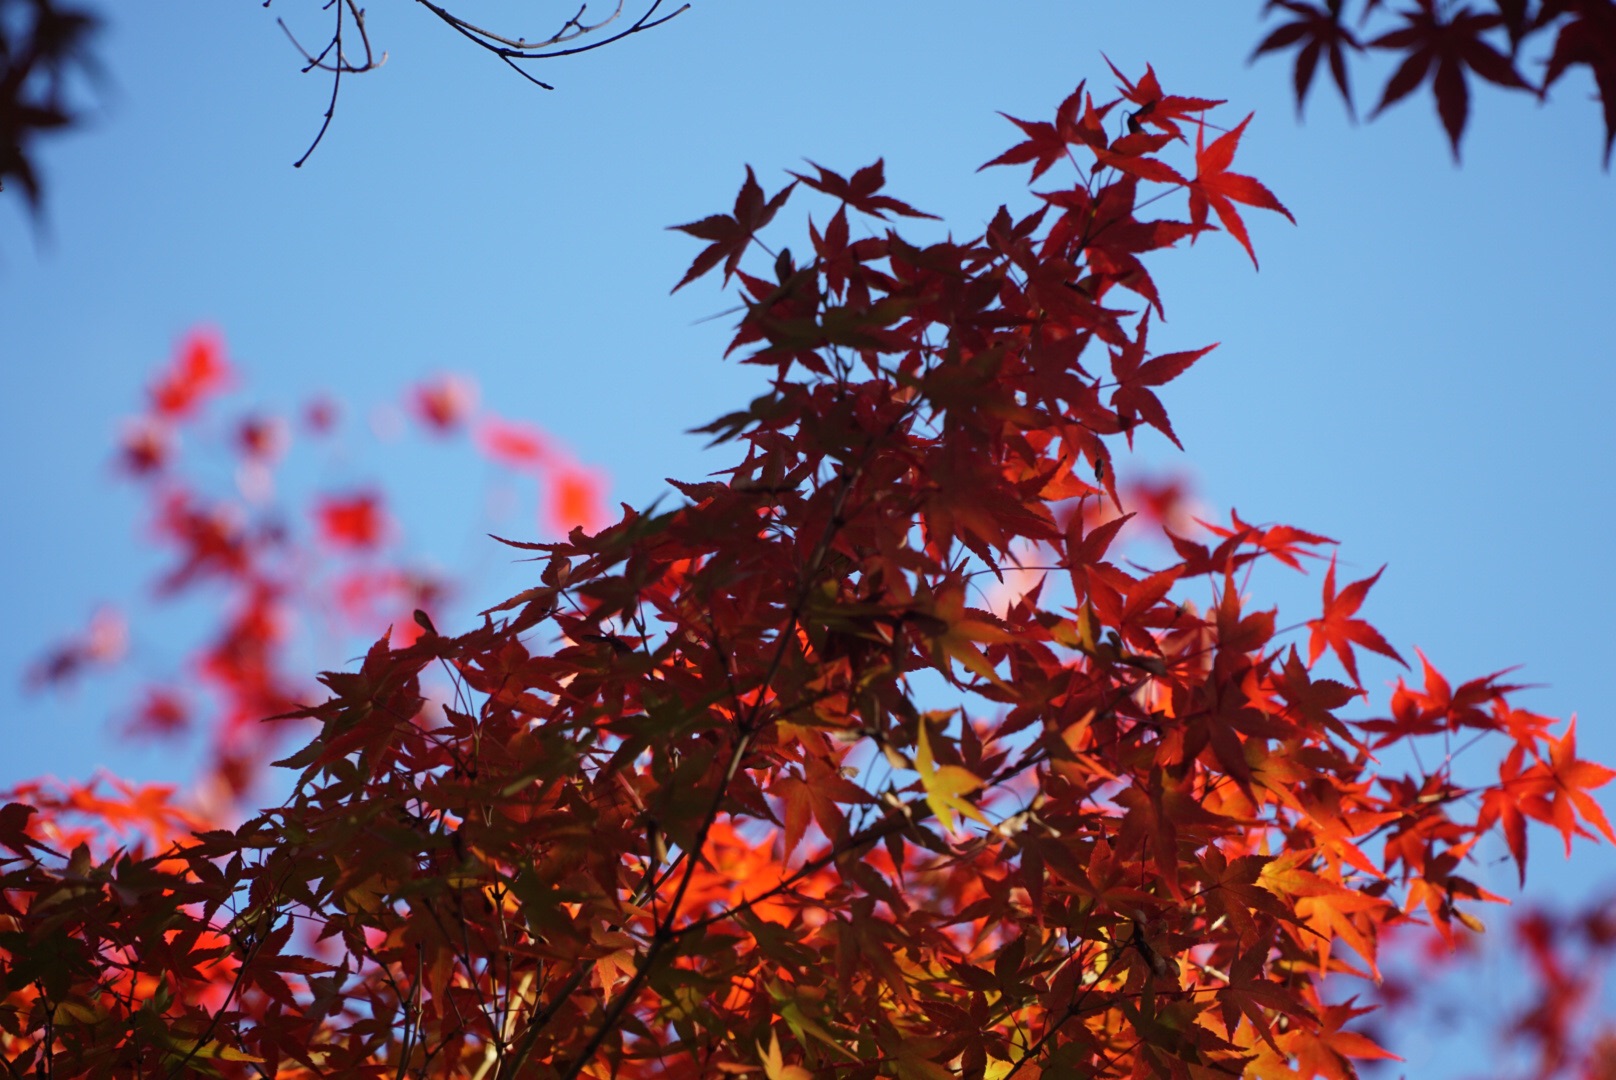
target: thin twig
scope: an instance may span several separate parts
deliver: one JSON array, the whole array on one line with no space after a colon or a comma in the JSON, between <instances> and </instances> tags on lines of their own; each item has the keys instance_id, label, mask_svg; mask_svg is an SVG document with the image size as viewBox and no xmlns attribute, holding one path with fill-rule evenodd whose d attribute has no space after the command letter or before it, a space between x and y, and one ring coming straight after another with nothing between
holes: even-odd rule
<instances>
[{"instance_id":1,"label":"thin twig","mask_svg":"<svg viewBox=\"0 0 1616 1080\"><path fill-rule=\"evenodd\" d=\"M587 9L587 4L581 6L576 14L565 22L560 30L545 40L530 42L523 38L508 38L446 12L425 0L420 0L442 17L451 20L458 26L492 42L522 50L545 49L574 40L605 28L621 16L623 5L622 0L618 2L610 15L596 23L586 26L581 21ZM660 0L651 7L653 12Z\"/></svg>"},{"instance_id":2,"label":"thin twig","mask_svg":"<svg viewBox=\"0 0 1616 1080\"><path fill-rule=\"evenodd\" d=\"M307 150L294 164L294 168L301 168L324 138L332 123L344 73L359 74L373 70L386 61L386 53L379 61L375 59L364 23L364 10L357 7L354 0L334 0L336 23L330 42L318 56L310 56L282 20L276 20L308 62L304 69L305 73L316 69L330 72L332 76L331 94L320 128ZM353 64L348 61L343 49L343 16L345 11L351 13L355 27L359 33L365 56L364 64ZM334 59L328 64L326 58L334 53Z\"/></svg>"},{"instance_id":3,"label":"thin twig","mask_svg":"<svg viewBox=\"0 0 1616 1080\"><path fill-rule=\"evenodd\" d=\"M691 4L686 3L670 13L654 19L652 17L664 0L654 0L644 14L627 28L614 35L581 45L560 49L549 49L549 42L531 45L517 44L525 39L504 37L470 23L430 0L416 0L448 25L486 50L509 60L542 60L582 54L607 46L635 34L664 24L689 9ZM577 39L587 33L597 31L616 18L615 13L613 18L562 38L555 39L555 43Z\"/></svg>"}]
</instances>

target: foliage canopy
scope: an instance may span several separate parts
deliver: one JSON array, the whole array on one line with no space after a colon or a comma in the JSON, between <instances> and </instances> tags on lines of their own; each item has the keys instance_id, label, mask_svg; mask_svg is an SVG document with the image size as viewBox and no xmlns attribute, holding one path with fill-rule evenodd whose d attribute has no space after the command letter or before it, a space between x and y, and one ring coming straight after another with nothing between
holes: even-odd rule
<instances>
[{"instance_id":1,"label":"foliage canopy","mask_svg":"<svg viewBox=\"0 0 1616 1080\"><path fill-rule=\"evenodd\" d=\"M730 351L769 373L769 391L702 429L735 452L719 479L676 484L686 501L548 543L508 542L534 555L538 579L463 634L442 634L423 609L406 641L384 634L356 670L324 673L325 701L286 705L274 722L313 721L315 736L277 764L298 774L289 799L232 827L193 819L152 791L100 803L40 784L1 810L0 1043L12 1074L543 1078L589 1076L943 1077L1352 1077L1356 1062L1391 1056L1353 1022L1365 1012L1338 984L1379 978L1381 937L1414 923L1451 942L1481 929L1479 905L1495 899L1466 874L1477 843L1499 832L1524 876L1529 818L1573 838L1616 837L1590 793L1616 774L1577 757L1575 729L1513 706L1501 672L1453 685L1428 663L1379 718L1351 721L1361 650L1403 658L1361 615L1377 575L1343 585L1330 558L1319 615L1288 627L1247 595L1254 567L1321 557L1333 541L1291 526L1231 520L1200 540L1129 509L1114 457L1145 426L1176 440L1162 390L1211 349L1151 354L1148 325L1166 309L1146 264L1151 254L1225 230L1257 261L1242 215L1284 205L1233 162L1251 117L1220 127L1218 101L1166 93L1148 68L1100 101L1083 85L988 166L1030 165L1040 209L1020 219L1001 207L980 236L919 245L898 224L925 214L886 191L881 161L845 175L817 165L769 194L749 169L731 210L678 227L706 244L676 289L718 270L743 304ZM829 204L789 248L759 238L794 197L813 191ZM324 508L328 533L359 545L376 535L375 511L359 499ZM228 572L242 549L199 527L193 572ZM1495 780L1461 784L1453 762L1476 738L1497 751ZM1120 557L1122 530L1153 527L1167 556L1149 567ZM1442 746L1433 766L1397 776L1381 760L1417 741ZM118 847L73 823L82 814L144 830ZM177 411L207 378L202 358L178 376ZM453 679L452 700L429 701L421 682L433 670ZM1328 654L1347 679L1317 669Z\"/></svg>"}]
</instances>

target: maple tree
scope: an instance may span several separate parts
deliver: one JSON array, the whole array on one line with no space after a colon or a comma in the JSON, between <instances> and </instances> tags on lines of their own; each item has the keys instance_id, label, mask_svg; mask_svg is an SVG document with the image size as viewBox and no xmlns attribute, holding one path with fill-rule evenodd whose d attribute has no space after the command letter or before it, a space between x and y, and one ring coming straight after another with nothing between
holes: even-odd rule
<instances>
[{"instance_id":1,"label":"maple tree","mask_svg":"<svg viewBox=\"0 0 1616 1080\"><path fill-rule=\"evenodd\" d=\"M1496 834L1524 876L1528 820L1572 841L1616 838L1592 792L1616 774L1577 755L1575 729L1516 706L1501 673L1453 684L1428 662L1393 691L1386 716L1354 717L1362 650L1404 660L1363 615L1378 574L1342 585L1330 558L1318 615L1288 628L1249 594L1255 568L1317 561L1335 541L1293 526L1229 520L1190 530L1168 489L1124 484L1119 459L1143 426L1177 441L1161 393L1211 348L1151 355L1147 328L1166 308L1145 264L1151 254L1225 230L1257 261L1243 214L1286 211L1273 192L1233 167L1250 118L1222 127L1220 101L1167 94L1149 69L1100 101L1083 85L986 167L1031 164L1040 208L1021 218L1001 207L975 237L911 243L897 222L929 216L886 191L880 160L846 176L817 164L770 194L749 168L732 210L677 227L704 243L676 290L717 271L743 303L730 351L768 374L768 391L701 429L733 454L718 479L675 483L684 502L576 525L560 541L505 540L534 560L533 583L457 634L422 603L375 641L356 670L322 673L323 695L258 681L235 651L215 666L250 693L231 739L300 723L314 735L277 763L296 777L284 802L239 818L180 805L166 789L24 784L0 813L0 1048L13 1076L632 1076L876 1077L1344 1077L1393 1053L1366 1034L1357 993L1380 979L1382 937L1414 931L1453 944L1480 930L1490 894L1473 879L1477 846ZM289 586L261 561L272 544L183 499L163 498L165 530L183 553L171 587L218 575L267 602ZM130 468L161 477L173 429L228 375L216 341L202 337L183 348L125 447ZM370 550L389 529L375 493L349 490L317 500L313 520L332 551ZM552 470L563 457L542 433L490 416L475 437L491 457ZM448 381L419 388L412 406L424 424L450 426L466 411L464 389ZM828 203L787 246L761 238L793 197L814 192ZM1546 920L1529 944L1548 983L1567 935ZM264 422L239 429L244 454L271 454L280 437ZM1399 774L1389 756L1429 739L1441 752ZM1548 1016L1523 1028L1560 1053L1564 1026ZM1157 540L1157 566L1122 555L1130 534ZM553 489L570 506L590 491L577 469ZM61 673L96 658L87 645L41 670ZM1180 196L1186 220L1153 215ZM1608 923L1575 931L1605 943Z\"/></svg>"}]
</instances>

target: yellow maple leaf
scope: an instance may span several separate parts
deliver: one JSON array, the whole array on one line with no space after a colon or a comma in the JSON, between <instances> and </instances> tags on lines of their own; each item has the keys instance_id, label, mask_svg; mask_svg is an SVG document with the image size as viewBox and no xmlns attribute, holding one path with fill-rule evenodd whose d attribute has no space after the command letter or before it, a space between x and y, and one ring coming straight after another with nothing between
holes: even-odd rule
<instances>
[{"instance_id":1,"label":"yellow maple leaf","mask_svg":"<svg viewBox=\"0 0 1616 1080\"><path fill-rule=\"evenodd\" d=\"M1012 693L1012 689L997 673L993 664L975 643L996 644L1014 640L1013 635L996 625L983 613L971 611L965 607L963 587L950 587L939 593L931 615L945 625L947 629L933 638L933 648L946 665L949 660L957 661L968 670L1001 690ZM947 672L952 679L953 673L950 667Z\"/></svg>"},{"instance_id":2,"label":"yellow maple leaf","mask_svg":"<svg viewBox=\"0 0 1616 1080\"><path fill-rule=\"evenodd\" d=\"M948 831L953 832L956 827L955 812L986 824L991 823L975 805L961 797L981 787L983 782L963 766L937 764L930 748L927 722L922 718L919 728L919 736L915 759L915 766L926 794L929 806Z\"/></svg>"},{"instance_id":3,"label":"yellow maple leaf","mask_svg":"<svg viewBox=\"0 0 1616 1080\"><path fill-rule=\"evenodd\" d=\"M192 1059L204 1059L237 1062L262 1063L265 1059L226 1045L217 1040L210 1040L185 1049L181 1060ZM180 1049L175 1043L175 1052ZM166 1056L174 1057L172 1053Z\"/></svg>"},{"instance_id":4,"label":"yellow maple leaf","mask_svg":"<svg viewBox=\"0 0 1616 1080\"><path fill-rule=\"evenodd\" d=\"M812 1080L811 1073L800 1065L785 1065L777 1033L771 1031L771 1043L766 1051L759 1042L758 1051L768 1080Z\"/></svg>"}]
</instances>

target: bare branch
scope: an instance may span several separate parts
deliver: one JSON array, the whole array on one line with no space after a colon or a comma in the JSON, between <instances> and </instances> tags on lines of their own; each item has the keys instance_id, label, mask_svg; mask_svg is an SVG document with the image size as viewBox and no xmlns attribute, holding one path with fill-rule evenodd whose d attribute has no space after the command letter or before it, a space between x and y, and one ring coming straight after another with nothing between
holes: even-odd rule
<instances>
[{"instance_id":1,"label":"bare branch","mask_svg":"<svg viewBox=\"0 0 1616 1080\"><path fill-rule=\"evenodd\" d=\"M651 0L645 11L627 27L609 36L593 38L623 19L625 0L616 0L609 13L591 21L585 2L553 32L543 37L510 36L470 22L432 0L416 0L446 25L497 58L527 81L547 91L555 87L538 78L517 62L555 59L593 51L667 22L690 8L689 2L668 13L658 14L665 0ZM276 20L304 61L304 73L317 70L331 74L331 95L316 137L293 167L301 167L321 143L333 121L343 76L366 73L383 65L388 57L384 51L379 58L374 54L364 22L365 11L353 0L325 0L321 10L334 11L334 26L324 48L316 52L306 48L283 19ZM364 60L350 60L344 53L344 34L349 20L359 35Z\"/></svg>"},{"instance_id":2,"label":"bare branch","mask_svg":"<svg viewBox=\"0 0 1616 1080\"><path fill-rule=\"evenodd\" d=\"M309 54L282 19L276 20L305 60L304 74L316 69L328 72L332 75L331 95L318 132L306 151L294 164L294 168L301 168L324 138L333 121L343 74L360 74L377 69L387 60L384 52L379 60L375 57L364 22L365 12L354 0L327 0L326 9L335 11L335 26L326 47L317 55ZM344 12L351 14L354 27L358 33L365 58L360 64L349 61L344 50Z\"/></svg>"},{"instance_id":3,"label":"bare branch","mask_svg":"<svg viewBox=\"0 0 1616 1080\"><path fill-rule=\"evenodd\" d=\"M611 14L597 23L586 25L581 21L587 11L587 5L580 6L578 12L564 23L561 29L546 39L530 41L523 38L509 38L475 25L448 12L427 0L418 0L443 19L481 38L519 50L546 49L572 41L605 28L621 16L623 3L619 0ZM653 12L660 0L652 5Z\"/></svg>"},{"instance_id":4,"label":"bare branch","mask_svg":"<svg viewBox=\"0 0 1616 1080\"><path fill-rule=\"evenodd\" d=\"M622 5L618 4L612 15L595 24L583 24L580 20L586 8L580 8L578 15L566 23L560 31L543 40L533 41L501 35L466 21L430 0L416 0L444 22L488 51L508 60L545 60L580 54L602 48L635 34L666 23L691 8L688 2L670 13L653 18L664 0L653 0L645 12L629 27L613 35L581 45L564 48L553 48L604 29L619 18Z\"/></svg>"}]
</instances>

